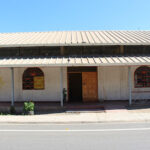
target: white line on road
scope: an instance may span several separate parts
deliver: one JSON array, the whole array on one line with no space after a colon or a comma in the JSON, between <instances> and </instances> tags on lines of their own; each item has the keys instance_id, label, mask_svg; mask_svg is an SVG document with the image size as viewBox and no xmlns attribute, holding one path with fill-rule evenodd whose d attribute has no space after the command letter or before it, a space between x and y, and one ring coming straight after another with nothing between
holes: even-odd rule
<instances>
[{"instance_id":1,"label":"white line on road","mask_svg":"<svg viewBox=\"0 0 150 150\"><path fill-rule=\"evenodd\" d=\"M9 125L14 126L21 126L19 125L24 126L31 126L35 125L35 126L39 125L42 126L40 125L44 126L51 125L63 126L66 125L64 126L69 125L73 125L75 126L80 125L78 126L82 125L83 125L83 126L88 124L93 125L101 125L106 124L104 125L108 124L106 125L114 124L112 125L117 124L117 125L120 124L130 124L128 125L133 124L149 124L150 122L150 121L143 122L141 121L142 122L138 121L140 122L134 121L136 122L111 122L103 123L105 122L97 123L0 123L0 126L4 126L8 125L11 126Z\"/></svg>"},{"instance_id":2,"label":"white line on road","mask_svg":"<svg viewBox=\"0 0 150 150\"><path fill-rule=\"evenodd\" d=\"M13 125L17 126L15 125L20 126L20 125L24 126L37 125L35 126L40 125L44 126L51 125L55 125L59 126L66 125L64 126L69 125L76 125L74 126L79 125L88 125L86 124L95 125L99 124L97 125L101 124L99 125L104 124L109 124L107 125L114 124L118 124L116 125L121 124L138 124L136 123L140 124L144 124L142 123L146 124L150 123L150 121L144 122L140 121L142 122L111 122L103 123L105 122L97 123L0 123L0 126L10 125L15 126Z\"/></svg>"},{"instance_id":3,"label":"white line on road","mask_svg":"<svg viewBox=\"0 0 150 150\"><path fill-rule=\"evenodd\" d=\"M57 130L18 130L20 129L16 130L12 129L13 130L9 129L11 130L0 130L0 132L108 132L115 131L113 132L122 131L139 131L150 130L150 128L130 128L126 129L95 129L83 130L79 130L73 129L75 130L71 129Z\"/></svg>"}]
</instances>

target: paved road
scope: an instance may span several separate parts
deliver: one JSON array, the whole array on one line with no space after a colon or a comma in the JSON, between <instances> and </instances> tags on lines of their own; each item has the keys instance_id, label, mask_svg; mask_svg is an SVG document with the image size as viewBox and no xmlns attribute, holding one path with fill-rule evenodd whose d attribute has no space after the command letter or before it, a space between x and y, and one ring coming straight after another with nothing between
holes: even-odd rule
<instances>
[{"instance_id":1,"label":"paved road","mask_svg":"<svg viewBox=\"0 0 150 150\"><path fill-rule=\"evenodd\" d=\"M23 125L15 124L17 125L11 124L0 124L0 149L5 150L79 150L136 150L150 150L150 123L108 123L106 124L102 123L100 124L74 124L70 125L66 124L62 125L50 124L35 124Z\"/></svg>"}]
</instances>

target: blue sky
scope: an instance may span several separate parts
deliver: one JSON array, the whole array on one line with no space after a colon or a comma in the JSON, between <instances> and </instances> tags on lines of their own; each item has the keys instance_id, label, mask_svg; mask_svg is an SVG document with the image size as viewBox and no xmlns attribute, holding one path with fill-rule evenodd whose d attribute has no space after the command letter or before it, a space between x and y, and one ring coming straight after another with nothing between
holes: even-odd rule
<instances>
[{"instance_id":1,"label":"blue sky","mask_svg":"<svg viewBox=\"0 0 150 150\"><path fill-rule=\"evenodd\" d=\"M150 30L150 0L0 0L0 32L19 32L42 31L50 31L57 30L55 31L66 30Z\"/></svg>"}]
</instances>

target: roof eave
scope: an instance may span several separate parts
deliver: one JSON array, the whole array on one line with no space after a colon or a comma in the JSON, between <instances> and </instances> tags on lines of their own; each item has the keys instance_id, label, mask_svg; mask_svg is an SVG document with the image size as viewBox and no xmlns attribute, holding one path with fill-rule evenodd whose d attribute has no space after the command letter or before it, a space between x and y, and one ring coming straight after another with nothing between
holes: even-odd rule
<instances>
[{"instance_id":1,"label":"roof eave","mask_svg":"<svg viewBox=\"0 0 150 150\"><path fill-rule=\"evenodd\" d=\"M120 46L118 45L122 46L120 45L125 46L150 46L150 43L103 43L99 44L98 42L98 44L94 43L86 44L88 43L82 43L72 44L74 43L70 44L55 44L51 43L53 44L18 44L4 45L0 45L0 48L4 48L15 47L45 47L43 46L47 47L51 47L62 46Z\"/></svg>"},{"instance_id":2,"label":"roof eave","mask_svg":"<svg viewBox=\"0 0 150 150\"><path fill-rule=\"evenodd\" d=\"M18 68L23 67L67 67L82 66L92 66L90 67L95 66L99 67L101 66L105 67L116 66L125 66L123 67L128 66L135 66L146 65L150 65L150 63L118 63L110 64L106 64L100 63L102 64L19 64L15 65L15 64L4 65L0 65L1 68L16 67Z\"/></svg>"}]
</instances>

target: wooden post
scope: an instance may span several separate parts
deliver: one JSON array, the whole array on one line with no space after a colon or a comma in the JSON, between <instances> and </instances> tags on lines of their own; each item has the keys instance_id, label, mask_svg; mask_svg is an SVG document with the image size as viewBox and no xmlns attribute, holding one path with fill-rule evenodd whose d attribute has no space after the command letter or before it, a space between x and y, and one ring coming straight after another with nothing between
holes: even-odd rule
<instances>
[{"instance_id":1,"label":"wooden post","mask_svg":"<svg viewBox=\"0 0 150 150\"><path fill-rule=\"evenodd\" d=\"M132 81L131 70L131 66L129 66L128 69L128 82L129 96L129 106L133 105L132 104Z\"/></svg>"},{"instance_id":2,"label":"wooden post","mask_svg":"<svg viewBox=\"0 0 150 150\"><path fill-rule=\"evenodd\" d=\"M120 54L124 54L124 46L122 44L120 47Z\"/></svg>"},{"instance_id":3,"label":"wooden post","mask_svg":"<svg viewBox=\"0 0 150 150\"><path fill-rule=\"evenodd\" d=\"M60 55L63 56L64 54L64 46L61 46L60 49Z\"/></svg>"},{"instance_id":4,"label":"wooden post","mask_svg":"<svg viewBox=\"0 0 150 150\"><path fill-rule=\"evenodd\" d=\"M12 86L11 93L12 93L11 96L11 106L14 106L14 68L10 68L11 70L11 88Z\"/></svg>"}]
</instances>

